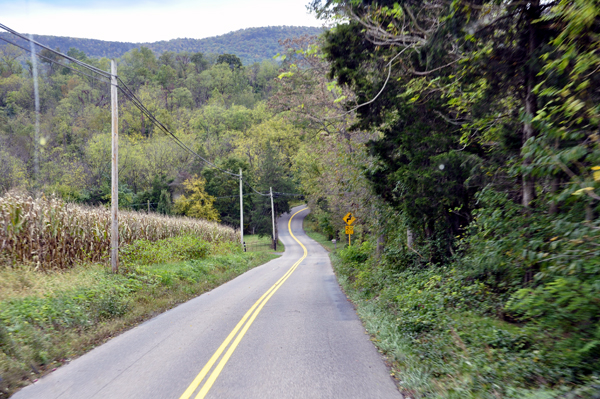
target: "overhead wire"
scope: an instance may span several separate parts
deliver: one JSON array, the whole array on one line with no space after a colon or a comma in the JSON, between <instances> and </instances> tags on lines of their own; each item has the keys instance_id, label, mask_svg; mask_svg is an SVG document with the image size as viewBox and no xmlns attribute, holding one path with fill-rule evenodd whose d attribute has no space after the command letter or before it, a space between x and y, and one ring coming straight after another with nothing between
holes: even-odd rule
<instances>
[{"instance_id":1,"label":"overhead wire","mask_svg":"<svg viewBox=\"0 0 600 399\"><path fill-rule=\"evenodd\" d=\"M200 155L184 143L156 118L143 104L135 95L132 90L128 88L121 78L117 76L117 81L122 84L116 86L127 96L140 111L149 118L152 123L153 123L175 140L177 144L207 164L220 171L235 177L239 177L241 176L221 168Z\"/></svg>"},{"instance_id":2,"label":"overhead wire","mask_svg":"<svg viewBox=\"0 0 600 399\"><path fill-rule=\"evenodd\" d=\"M34 53L35 55L57 65L70 70L93 79L98 79L106 83L111 83L107 80L104 80L86 73L82 71L78 70L67 65L62 64L57 61L43 55L39 53ZM25 47L18 44L12 42L0 36L0 40L1 40L14 46L22 49L27 52L31 53L31 49Z\"/></svg>"},{"instance_id":3,"label":"overhead wire","mask_svg":"<svg viewBox=\"0 0 600 399\"><path fill-rule=\"evenodd\" d=\"M111 78L111 74L96 67L88 64L73 57L67 55L51 48L23 35L1 23L0 24L0 28L22 39L32 43L53 53L67 59L72 62L95 72L107 78Z\"/></svg>"},{"instance_id":4,"label":"overhead wire","mask_svg":"<svg viewBox=\"0 0 600 399\"><path fill-rule=\"evenodd\" d=\"M219 167L206 159L190 148L175 135L151 113L135 95L131 89L125 84L121 78L117 76L117 80L121 84L117 86L125 96L127 96L140 111L150 119L149 120L174 139L177 144L197 157L202 160L205 164L209 165L218 170L229 175L239 178L252 190L257 194L263 196L270 196L270 194L259 192L242 177L238 174L226 170Z\"/></svg>"},{"instance_id":5,"label":"overhead wire","mask_svg":"<svg viewBox=\"0 0 600 399\"><path fill-rule=\"evenodd\" d=\"M304 196L304 194L289 193L277 192L274 191L273 194L276 194L286 196Z\"/></svg>"}]
</instances>

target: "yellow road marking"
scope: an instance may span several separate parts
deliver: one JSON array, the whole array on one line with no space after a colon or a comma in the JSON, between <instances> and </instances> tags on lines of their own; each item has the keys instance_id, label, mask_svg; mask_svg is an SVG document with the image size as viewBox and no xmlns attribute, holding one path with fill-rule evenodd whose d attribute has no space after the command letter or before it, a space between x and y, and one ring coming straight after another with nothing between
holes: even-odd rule
<instances>
[{"instance_id":1,"label":"yellow road marking","mask_svg":"<svg viewBox=\"0 0 600 399\"><path fill-rule=\"evenodd\" d=\"M189 399L196 390L225 349L241 328L241 331L211 374L194 399L203 399L210 389L241 340L264 306L274 294L307 256L307 249L293 234L291 228L291 222L294 216L309 208L305 208L298 211L291 216L288 222L288 230L293 239L303 248L304 254L283 276L260 297L246 313L219 347L182 395L178 399Z\"/></svg>"}]
</instances>

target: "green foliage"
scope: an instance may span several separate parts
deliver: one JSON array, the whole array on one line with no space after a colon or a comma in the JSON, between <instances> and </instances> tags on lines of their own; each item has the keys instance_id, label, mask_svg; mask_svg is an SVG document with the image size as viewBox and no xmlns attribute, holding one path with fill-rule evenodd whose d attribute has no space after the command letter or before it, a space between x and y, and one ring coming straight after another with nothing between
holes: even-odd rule
<instances>
[{"instance_id":1,"label":"green foliage","mask_svg":"<svg viewBox=\"0 0 600 399\"><path fill-rule=\"evenodd\" d=\"M165 214L167 215L171 213L171 198L169 193L168 190L163 189L161 192L159 200L157 205L157 209L158 213Z\"/></svg>"},{"instance_id":2,"label":"green foliage","mask_svg":"<svg viewBox=\"0 0 600 399\"><path fill-rule=\"evenodd\" d=\"M231 70L242 67L242 62L236 55L232 54L222 54L217 57L216 64L220 64L223 63L227 65L231 68Z\"/></svg>"},{"instance_id":3,"label":"green foliage","mask_svg":"<svg viewBox=\"0 0 600 399\"><path fill-rule=\"evenodd\" d=\"M205 241L195 236L184 235L184 236L170 238L153 242L146 240L138 240L131 244L123 247L120 250L121 260L125 266L138 265L143 265L162 264L187 260L197 260L205 258L211 251L211 246Z\"/></svg>"},{"instance_id":4,"label":"green foliage","mask_svg":"<svg viewBox=\"0 0 600 399\"><path fill-rule=\"evenodd\" d=\"M346 292L353 300L373 341L392 363L393 374L399 379L401 391L415 397L452 398L537 397L542 394L552 397L563 394L573 395L577 392L593 392L594 380L584 378L585 384L573 372L573 366L583 364L577 351L572 349L572 341L564 336L550 332L547 325L539 329L532 325L520 326L496 319L505 302L504 297L495 293L482 281L475 280L458 268L440 267L414 267L399 271L379 268L373 257L365 259L372 251L368 245L348 248L333 258L335 269Z\"/></svg>"},{"instance_id":5,"label":"green foliage","mask_svg":"<svg viewBox=\"0 0 600 399\"><path fill-rule=\"evenodd\" d=\"M174 205L176 214L185 215L191 217L205 219L211 221L219 221L219 216L213 204L215 199L206 193L205 190L206 181L201 177L195 176L183 182L188 194L187 198L184 194L176 200Z\"/></svg>"},{"instance_id":6,"label":"green foliage","mask_svg":"<svg viewBox=\"0 0 600 399\"><path fill-rule=\"evenodd\" d=\"M543 253L553 235L547 228L550 221L543 213L533 210L528 213L522 212L522 206L516 204L508 198L506 194L500 193L487 189L479 195L481 208L476 216L475 221L471 224L469 234L462 243L469 248L463 261L466 272L471 274L475 278L484 280L496 289L502 291L511 291L527 282L531 282L534 274L539 270L539 254Z\"/></svg>"},{"instance_id":7,"label":"green foliage","mask_svg":"<svg viewBox=\"0 0 600 399\"><path fill-rule=\"evenodd\" d=\"M582 367L587 368L591 357L597 357L597 339L600 308L596 300L600 278L600 255L594 243L599 239L597 225L574 222L565 217L549 219L543 212L531 211L524 215L517 206L500 193L486 192L480 198L484 206L473 225L474 230L463 242L470 247L466 257L460 262L466 273L483 280L500 292L506 292L511 295L506 310L538 326L542 329L576 335L569 347L580 351Z\"/></svg>"},{"instance_id":8,"label":"green foliage","mask_svg":"<svg viewBox=\"0 0 600 399\"><path fill-rule=\"evenodd\" d=\"M364 218L371 231L360 239L384 244L364 262L357 250L343 250L338 268L356 297L365 301L378 329L386 329L378 338L396 343L403 383L409 396L446 397L576 397L592 387L599 368L599 270L598 233L600 161L598 101L598 57L599 1L531 1L430 2L425 6L415 1L314 0L310 6L319 15L343 21L326 33L323 50L330 71L328 88L347 87L356 94L356 102L346 102L346 110L356 111L355 129L380 133L367 145L373 157L362 162L366 177L384 204L372 201ZM328 197L318 209L334 220L339 209L357 205L349 195L341 207ZM311 182L324 171L304 153L300 171ZM297 81L299 72L290 68L281 80ZM347 180L341 179L327 187L343 188Z\"/></svg>"},{"instance_id":9,"label":"green foliage","mask_svg":"<svg viewBox=\"0 0 600 399\"><path fill-rule=\"evenodd\" d=\"M277 74L279 65L271 60L244 67L238 57L229 53L218 58L201 53L164 51L159 57L148 47L142 46L125 53L119 63L119 75L145 106L187 146L211 161L229 169L228 159L237 157L244 166L247 180L264 192L271 186L275 191L296 193L295 184L290 177L291 159L299 143L298 132L281 118L275 117L261 100L268 98L274 89L273 79ZM68 201L93 205L108 204L110 200L110 160L111 148L109 98L108 87L53 67L49 62L40 70L41 120L43 134L39 154L40 174L33 176L34 105L31 99L31 79L24 74L8 73L0 76L0 130L2 174L0 189L4 192L14 188L40 190L48 195L55 194ZM141 211L152 210L164 214L172 214L172 199L185 192L185 182L192 175L212 174L208 167L147 120L130 101L120 103L119 181L119 207ZM259 199L261 211L252 213L253 202L247 198L247 228L265 230L265 204ZM212 184L211 192L221 192L220 196L226 197L238 193L236 180L227 175ZM217 204L226 223L237 226L236 201L223 200ZM106 70L106 60L97 60L71 45L69 54ZM214 212L194 211L190 203L178 212L217 220L221 216ZM22 53L8 47L4 54L7 62L26 59ZM277 198L278 214L287 211L286 198ZM256 183L264 177L268 177L259 188Z\"/></svg>"}]
</instances>

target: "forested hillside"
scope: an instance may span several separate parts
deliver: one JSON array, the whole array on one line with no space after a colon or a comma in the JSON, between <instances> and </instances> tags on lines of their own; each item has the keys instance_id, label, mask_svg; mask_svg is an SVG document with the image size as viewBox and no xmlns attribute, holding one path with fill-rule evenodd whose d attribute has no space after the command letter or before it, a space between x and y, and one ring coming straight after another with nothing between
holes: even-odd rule
<instances>
[{"instance_id":1,"label":"forested hillside","mask_svg":"<svg viewBox=\"0 0 600 399\"><path fill-rule=\"evenodd\" d=\"M274 191L292 194L298 192L289 168L299 143L298 129L267 106L266 102L273 92L279 67L273 59L245 67L234 54L208 58L201 53L165 52L158 58L148 47L128 51L118 62L118 72L126 86L159 120L185 144L225 170L237 173L242 168L249 195L255 190L265 193L273 186ZM110 95L108 82L76 73L81 67L67 61L46 50L42 51L46 58L40 58L39 104L39 143L34 142L35 110L31 72L20 67L24 56L19 48L9 47L1 51L0 106L2 110L0 133L1 191L13 188L56 193L66 200L89 204L101 204L110 202ZM238 179L217 170L205 168L205 164L173 140L143 115L130 99L121 93L119 100L120 159L120 206L125 209L150 209L162 213L202 217L239 227ZM270 233L270 203L268 198L253 194L245 200L248 233ZM68 54L107 71L108 59L90 59L82 52L72 48ZM290 196L274 199L279 213L287 211Z\"/></svg>"},{"instance_id":2,"label":"forested hillside","mask_svg":"<svg viewBox=\"0 0 600 399\"><path fill-rule=\"evenodd\" d=\"M34 39L54 49L58 48L66 53L71 47L83 52L90 58L118 58L134 48L148 47L158 56L165 52L200 52L208 54L234 54L240 58L245 66L271 58L276 54L285 50L279 44L280 40L308 35L316 35L322 32L321 28L308 27L274 26L270 27L252 28L243 29L218 36L201 39L181 38L165 41L141 43L115 42L90 39L52 36L44 35L35 35ZM18 39L6 32L0 32L0 38L7 39L16 44L28 46L25 41ZM6 42L0 42L0 49L5 46Z\"/></svg>"},{"instance_id":3,"label":"forested hillside","mask_svg":"<svg viewBox=\"0 0 600 399\"><path fill-rule=\"evenodd\" d=\"M318 37L285 40L279 64L272 61L244 65L236 55L210 56L201 52L165 52L158 56L147 47L131 49L118 60L118 75L147 108L188 146L224 170L236 173L241 169L250 186L245 188L244 230L269 234L269 199L254 192L275 189L278 213L289 209L289 194L303 193L311 209L310 227L325 240L338 239L338 250L331 253L338 278L356 305L375 343L388 358L402 393L415 398L597 398L600 391L600 95L600 3L596 0L515 1L477 0L389 1L314 0L311 8L324 19L344 21ZM40 86L40 141L35 142L35 109L31 65L18 48L4 47L0 56L0 189L20 190L86 204L107 204L110 199L110 124L108 84L41 59ZM236 227L239 220L238 180L205 163L178 146L137 110L126 96L119 97L121 141L119 202L124 209L142 209L150 203L157 212L217 219ZM107 71L109 62L73 48L68 54ZM350 211L357 218L350 247L342 217Z\"/></svg>"}]
</instances>

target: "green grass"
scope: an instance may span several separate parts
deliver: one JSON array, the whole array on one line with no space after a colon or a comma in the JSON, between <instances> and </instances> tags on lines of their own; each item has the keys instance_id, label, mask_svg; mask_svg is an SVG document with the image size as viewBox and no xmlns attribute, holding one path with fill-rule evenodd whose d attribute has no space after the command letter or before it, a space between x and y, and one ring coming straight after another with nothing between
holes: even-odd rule
<instances>
[{"instance_id":1,"label":"green grass","mask_svg":"<svg viewBox=\"0 0 600 399\"><path fill-rule=\"evenodd\" d=\"M184 237L155 242L151 245L142 242L123 250L121 273L112 275L104 264L80 265L67 271L42 273L28 266L0 269L0 394L0 398L6 398L23 386L27 385L45 373L147 319L218 286L250 269L277 256L267 252L243 253L236 244L206 245L194 238ZM152 256L161 263L148 264ZM165 259L178 259L167 263Z\"/></svg>"},{"instance_id":2,"label":"green grass","mask_svg":"<svg viewBox=\"0 0 600 399\"><path fill-rule=\"evenodd\" d=\"M322 246L329 252L335 252L337 246L337 250L343 248L344 244L339 242L335 244L324 235L320 233L313 230L307 230L305 226L305 231L308 236L319 243Z\"/></svg>"},{"instance_id":3,"label":"green grass","mask_svg":"<svg viewBox=\"0 0 600 399\"><path fill-rule=\"evenodd\" d=\"M304 218L303 223L303 228L306 234L311 238L316 241L328 251L330 252L334 252L337 250L343 249L345 242L338 242L335 244L324 234L319 229L318 223L311 213Z\"/></svg>"},{"instance_id":4,"label":"green grass","mask_svg":"<svg viewBox=\"0 0 600 399\"><path fill-rule=\"evenodd\" d=\"M248 235L244 235L244 241L246 242L247 248L249 252L259 252L280 253L285 251L285 247L282 242L278 238L277 250L273 250L270 246L271 246L272 240L270 236Z\"/></svg>"}]
</instances>

